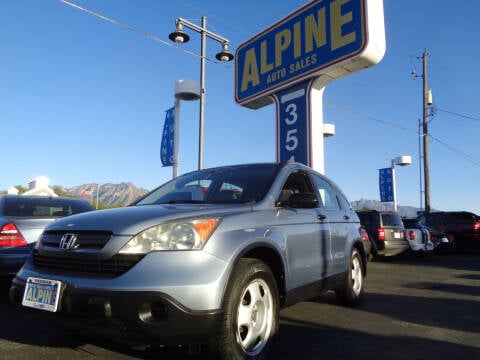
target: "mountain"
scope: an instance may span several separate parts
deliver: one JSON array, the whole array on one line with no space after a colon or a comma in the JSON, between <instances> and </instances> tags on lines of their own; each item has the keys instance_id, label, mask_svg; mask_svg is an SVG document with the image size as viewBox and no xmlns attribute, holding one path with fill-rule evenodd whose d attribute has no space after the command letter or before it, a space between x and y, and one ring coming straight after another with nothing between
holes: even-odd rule
<instances>
[{"instance_id":1,"label":"mountain","mask_svg":"<svg viewBox=\"0 0 480 360\"><path fill-rule=\"evenodd\" d=\"M107 183L105 184L100 184L98 195L98 202L106 206L112 206L119 205L124 206L128 205L140 197L146 194L149 190L141 188L137 188L133 183L121 183L119 184ZM64 189L69 195L82 198L86 200L89 200L95 203L97 199L97 184L84 184L65 189Z\"/></svg>"}]
</instances>

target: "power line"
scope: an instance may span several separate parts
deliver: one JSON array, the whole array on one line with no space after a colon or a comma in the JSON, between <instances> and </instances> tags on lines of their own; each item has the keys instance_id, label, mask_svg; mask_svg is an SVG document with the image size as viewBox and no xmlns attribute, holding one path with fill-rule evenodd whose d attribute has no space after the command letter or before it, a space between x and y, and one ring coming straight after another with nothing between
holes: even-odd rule
<instances>
[{"instance_id":1,"label":"power line","mask_svg":"<svg viewBox=\"0 0 480 360\"><path fill-rule=\"evenodd\" d=\"M479 167L480 167L480 161L477 160L471 156L459 150L454 148L445 142L429 134L429 138L430 138L436 141L458 155L462 157L466 160Z\"/></svg>"},{"instance_id":2,"label":"power line","mask_svg":"<svg viewBox=\"0 0 480 360\"><path fill-rule=\"evenodd\" d=\"M480 122L480 118L475 117L461 114L454 112L443 109L437 108L436 106L435 110L438 111L446 113L460 117L467 119L476 121Z\"/></svg>"},{"instance_id":3,"label":"power line","mask_svg":"<svg viewBox=\"0 0 480 360\"><path fill-rule=\"evenodd\" d=\"M419 134L418 130L417 130L400 125L395 123L380 119L349 109L336 104L331 103L324 100L324 104L328 106L332 107L345 112L348 112L357 116L360 117L377 122L382 124L401 129L402 130L412 132L418 135L420 135Z\"/></svg>"},{"instance_id":4,"label":"power line","mask_svg":"<svg viewBox=\"0 0 480 360\"><path fill-rule=\"evenodd\" d=\"M128 30L133 32L139 35L167 46L181 51L187 54L192 55L201 59L201 55L175 45L149 33L137 29L131 26L96 12L66 0L57 0L64 4L91 15L110 23ZM231 68L222 62L206 57L205 56L205 60L219 65L223 65L224 67Z\"/></svg>"},{"instance_id":5,"label":"power line","mask_svg":"<svg viewBox=\"0 0 480 360\"><path fill-rule=\"evenodd\" d=\"M423 135L420 131L410 128L388 121L376 118L353 110L325 101L325 105L335 108L342 111L347 112L359 117L373 121L409 132L412 132L419 136ZM467 161L479 167L480 167L480 162L471 156L453 147L444 141L438 138L433 136L429 132L428 137L442 145L451 151L465 159Z\"/></svg>"}]
</instances>

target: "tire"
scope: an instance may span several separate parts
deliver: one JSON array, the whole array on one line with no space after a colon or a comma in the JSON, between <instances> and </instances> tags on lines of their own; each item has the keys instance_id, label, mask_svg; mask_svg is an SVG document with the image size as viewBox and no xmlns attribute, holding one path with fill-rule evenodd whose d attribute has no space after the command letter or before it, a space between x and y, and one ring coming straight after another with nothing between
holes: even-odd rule
<instances>
[{"instance_id":1,"label":"tire","mask_svg":"<svg viewBox=\"0 0 480 360\"><path fill-rule=\"evenodd\" d=\"M336 289L336 294L339 299L343 302L347 304L352 305L358 304L361 300L363 296L364 286L364 276L363 263L362 258L358 250L354 248L351 255L347 278L344 284Z\"/></svg>"},{"instance_id":2,"label":"tire","mask_svg":"<svg viewBox=\"0 0 480 360\"><path fill-rule=\"evenodd\" d=\"M218 358L223 360L250 359L260 360L266 358L272 346L279 327L279 296L276 281L270 269L264 262L254 259L241 259L233 271L228 285L223 304L224 316L219 335L213 346L213 351Z\"/></svg>"}]
</instances>

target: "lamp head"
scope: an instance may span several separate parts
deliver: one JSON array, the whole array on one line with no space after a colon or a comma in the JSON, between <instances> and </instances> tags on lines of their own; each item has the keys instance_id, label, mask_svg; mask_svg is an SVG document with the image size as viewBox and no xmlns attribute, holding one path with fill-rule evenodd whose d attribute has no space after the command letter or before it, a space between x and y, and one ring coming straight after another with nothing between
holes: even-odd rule
<instances>
[{"instance_id":1,"label":"lamp head","mask_svg":"<svg viewBox=\"0 0 480 360\"><path fill-rule=\"evenodd\" d=\"M404 166L410 165L412 162L411 156L407 155L403 156L399 156L395 158L392 160L395 165Z\"/></svg>"},{"instance_id":2,"label":"lamp head","mask_svg":"<svg viewBox=\"0 0 480 360\"><path fill-rule=\"evenodd\" d=\"M229 61L233 60L234 56L229 52L228 47L228 43L223 43L222 47L222 51L216 54L216 59L220 61Z\"/></svg>"},{"instance_id":3,"label":"lamp head","mask_svg":"<svg viewBox=\"0 0 480 360\"><path fill-rule=\"evenodd\" d=\"M186 34L183 30L183 26L181 22L177 20L176 26L176 30L173 32L169 34L169 39L174 42L180 43L184 43L188 42L190 38L188 34Z\"/></svg>"}]
</instances>

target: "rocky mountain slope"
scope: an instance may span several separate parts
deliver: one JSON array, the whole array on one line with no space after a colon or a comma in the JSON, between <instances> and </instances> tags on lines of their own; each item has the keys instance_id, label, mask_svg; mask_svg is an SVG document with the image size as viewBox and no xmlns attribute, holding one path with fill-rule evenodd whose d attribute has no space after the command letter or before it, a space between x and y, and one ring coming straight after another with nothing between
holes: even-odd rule
<instances>
[{"instance_id":1,"label":"rocky mountain slope","mask_svg":"<svg viewBox=\"0 0 480 360\"><path fill-rule=\"evenodd\" d=\"M133 183L121 183L119 184L107 183L105 184L100 184L98 191L98 202L106 206L119 206L117 205L125 206L131 203L148 192L148 189L138 188ZM82 198L86 200L89 200L95 203L97 199L97 184L84 184L65 189L64 189L67 193L73 196Z\"/></svg>"}]
</instances>

